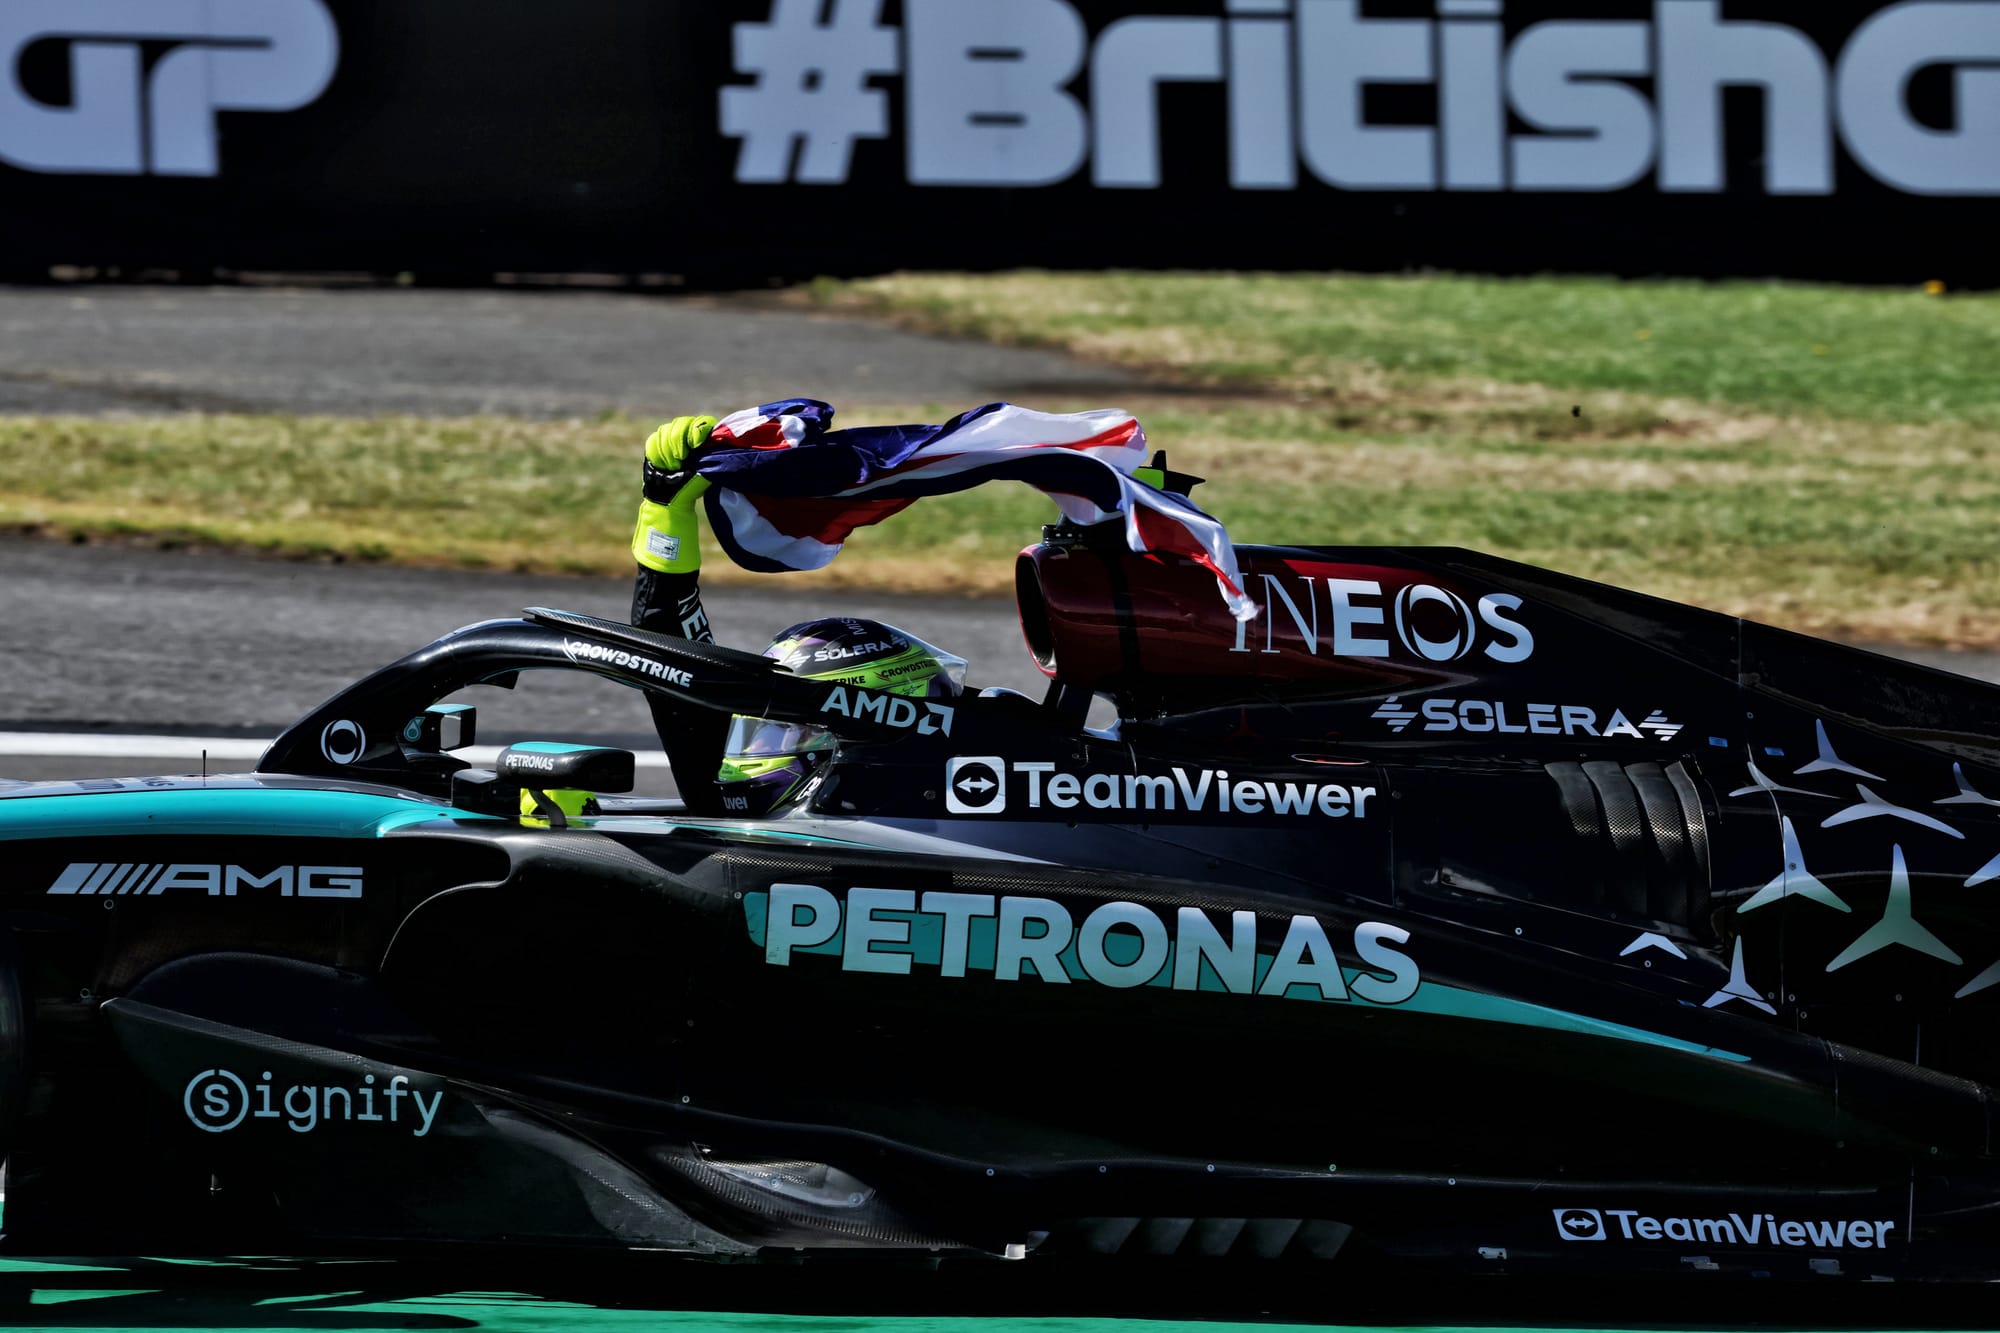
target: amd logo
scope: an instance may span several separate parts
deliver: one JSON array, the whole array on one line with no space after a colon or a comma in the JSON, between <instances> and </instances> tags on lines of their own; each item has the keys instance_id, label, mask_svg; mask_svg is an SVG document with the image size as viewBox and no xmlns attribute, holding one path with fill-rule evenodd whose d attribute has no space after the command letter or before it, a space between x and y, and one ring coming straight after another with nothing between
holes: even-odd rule
<instances>
[{"instance_id":1,"label":"amd logo","mask_svg":"<svg viewBox=\"0 0 2000 1333\"><path fill-rule=\"evenodd\" d=\"M213 177L219 170L215 114L220 111L290 111L313 102L330 83L338 62L337 30L321 0L5 0L0 18L0 161L32 172ZM51 41L68 47L68 103L40 101L22 84L21 62L30 49ZM154 60L147 57L160 44L168 48Z\"/></svg>"},{"instance_id":2,"label":"amd logo","mask_svg":"<svg viewBox=\"0 0 2000 1333\"><path fill-rule=\"evenodd\" d=\"M948 705L838 685L821 705L821 713L837 714L859 720L870 720L893 728L912 729L919 735L951 735L956 709Z\"/></svg>"}]
</instances>

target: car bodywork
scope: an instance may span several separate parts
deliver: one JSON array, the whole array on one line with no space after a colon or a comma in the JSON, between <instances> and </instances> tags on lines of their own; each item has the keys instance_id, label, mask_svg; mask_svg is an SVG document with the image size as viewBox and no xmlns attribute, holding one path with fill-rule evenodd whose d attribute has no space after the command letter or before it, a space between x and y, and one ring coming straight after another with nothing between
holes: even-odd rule
<instances>
[{"instance_id":1,"label":"car bodywork","mask_svg":"<svg viewBox=\"0 0 2000 1333\"><path fill-rule=\"evenodd\" d=\"M460 629L347 688L285 731L250 776L26 784L0 790L8 862L0 952L0 1116L9 1150L8 1242L32 1246L488 1243L629 1246L731 1258L828 1249L1228 1259L1331 1257L1350 1245L1471 1268L1974 1278L1998 1276L1994 1120L2000 968L2000 695L1970 680L1457 549L1237 548L1257 619L1233 621L1205 571L1062 531L1020 556L1016 581L1027 644L1052 681L1046 700L999 692L928 702L791 676L766 659L548 610ZM489 773L451 757L449 698L538 669L589 671L685 706L828 725L841 749L802 809L773 820L695 819L672 803L602 796L599 814L548 823L516 814L537 773L612 773L591 752L517 746ZM1085 725L1095 698L1117 705L1115 726Z\"/></svg>"}]
</instances>

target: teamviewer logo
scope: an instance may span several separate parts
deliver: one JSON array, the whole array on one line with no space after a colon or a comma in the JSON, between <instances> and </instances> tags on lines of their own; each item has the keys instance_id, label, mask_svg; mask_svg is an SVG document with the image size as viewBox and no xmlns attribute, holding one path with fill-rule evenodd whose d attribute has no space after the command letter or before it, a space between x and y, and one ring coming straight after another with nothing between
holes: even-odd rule
<instances>
[{"instance_id":1,"label":"teamviewer logo","mask_svg":"<svg viewBox=\"0 0 2000 1333\"><path fill-rule=\"evenodd\" d=\"M946 807L951 814L985 815L1003 812L1006 806L1006 764L999 756L955 757L947 762Z\"/></svg>"},{"instance_id":2,"label":"teamviewer logo","mask_svg":"<svg viewBox=\"0 0 2000 1333\"><path fill-rule=\"evenodd\" d=\"M1603 1241L1607 1238L1600 1210L1575 1208L1555 1208L1553 1214L1559 1236L1566 1241Z\"/></svg>"}]
</instances>

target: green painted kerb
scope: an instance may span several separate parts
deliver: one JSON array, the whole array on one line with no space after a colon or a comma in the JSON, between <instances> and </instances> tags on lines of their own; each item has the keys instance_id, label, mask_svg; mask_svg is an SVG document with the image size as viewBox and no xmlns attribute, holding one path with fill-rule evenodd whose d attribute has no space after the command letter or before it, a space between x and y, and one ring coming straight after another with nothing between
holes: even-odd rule
<instances>
[{"instance_id":1,"label":"green painted kerb","mask_svg":"<svg viewBox=\"0 0 2000 1333\"><path fill-rule=\"evenodd\" d=\"M394 830L435 820L487 818L416 799L369 793L238 787L234 788L120 791L0 800L0 841L27 839L173 835L285 836L364 839L380 837Z\"/></svg>"}]
</instances>

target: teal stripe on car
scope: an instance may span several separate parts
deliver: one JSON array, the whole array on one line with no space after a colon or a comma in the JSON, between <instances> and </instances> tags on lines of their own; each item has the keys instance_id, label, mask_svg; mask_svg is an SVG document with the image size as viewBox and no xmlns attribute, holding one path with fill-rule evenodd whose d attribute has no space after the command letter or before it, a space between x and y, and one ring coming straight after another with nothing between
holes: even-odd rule
<instances>
[{"instance_id":1,"label":"teal stripe on car","mask_svg":"<svg viewBox=\"0 0 2000 1333\"><path fill-rule=\"evenodd\" d=\"M362 792L253 788L124 791L52 796L0 803L0 841L52 837L61 838L178 835L282 836L373 839L398 829L441 819L489 819L428 801Z\"/></svg>"},{"instance_id":2,"label":"teal stripe on car","mask_svg":"<svg viewBox=\"0 0 2000 1333\"><path fill-rule=\"evenodd\" d=\"M1358 968L1342 968L1349 993L1347 999L1325 1001L1591 1036L1640 1044L1739 1063L1750 1062L1746 1055L1635 1027L1528 1002L1429 981L1421 982L1414 996L1391 1005L1375 1005L1353 989L1363 972ZM909 928L906 945L890 951L909 954L913 963L938 967L942 956L942 919L932 914L877 909L874 921L903 921ZM989 915L969 921L966 967L989 972L994 968L997 921ZM761 951L765 946L769 909L769 892L756 891L744 894L742 904L748 939ZM843 957L847 924L844 918L832 937L820 945L799 945L795 953ZM1140 952L1137 939L1111 936L1105 951L1114 963L1129 964ZM1071 982L1089 980L1076 958L1074 941L1058 955ZM1169 945L1159 972L1148 985L1164 988L1173 974L1174 945ZM1205 964L1196 991L1221 993L1224 988ZM1273 961L1272 955L1260 954L1255 972L1259 988ZM1287 997L1317 996L1310 986L1295 985L1287 989Z\"/></svg>"},{"instance_id":3,"label":"teal stripe on car","mask_svg":"<svg viewBox=\"0 0 2000 1333\"><path fill-rule=\"evenodd\" d=\"M1749 1056L1667 1035L1528 1002L1432 983L1423 983L1412 998L1399 1007L1404 1010L1610 1038L1736 1062L1749 1062Z\"/></svg>"}]
</instances>

